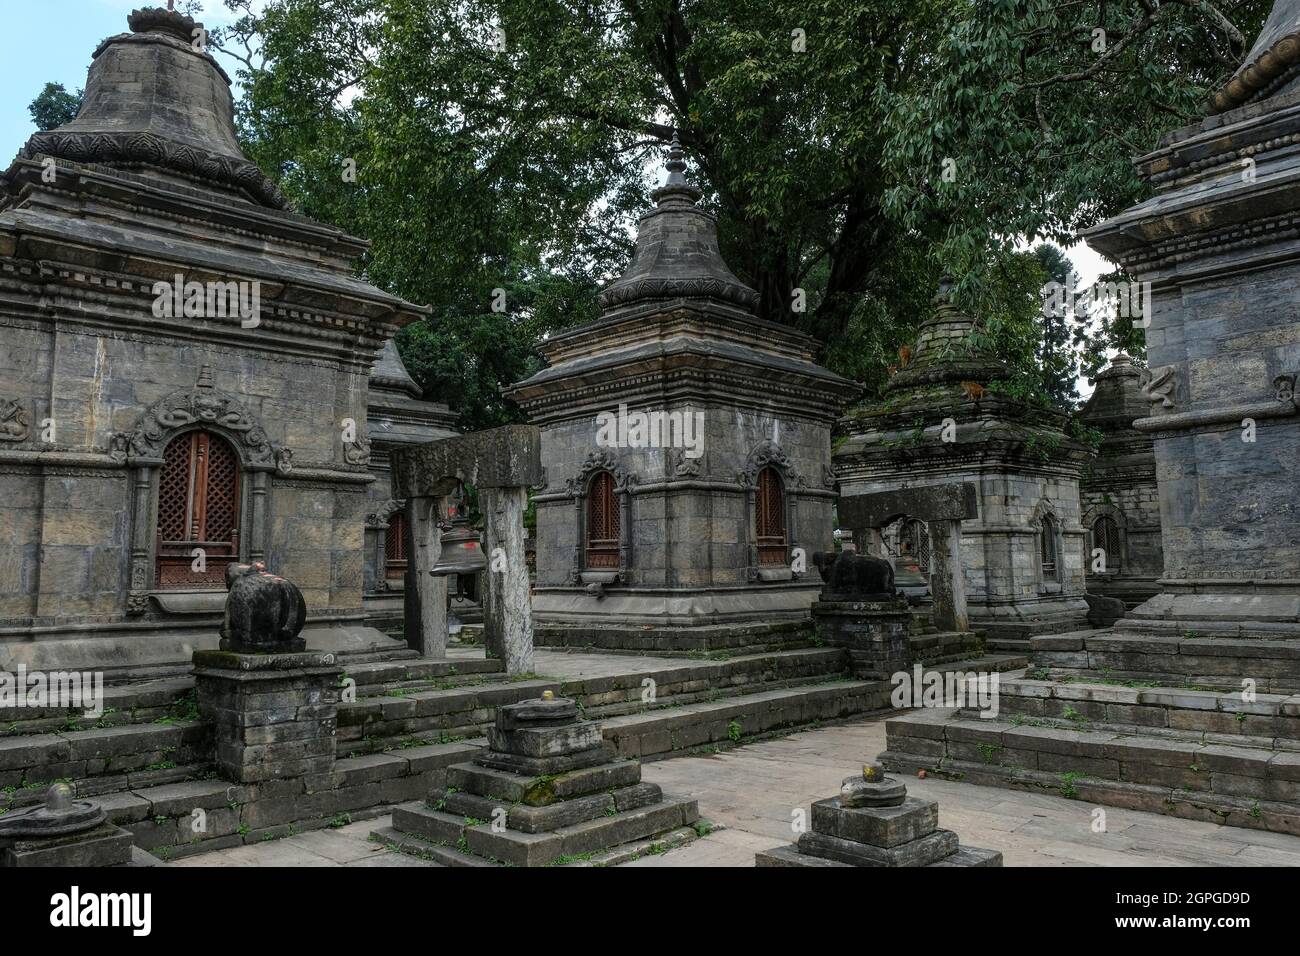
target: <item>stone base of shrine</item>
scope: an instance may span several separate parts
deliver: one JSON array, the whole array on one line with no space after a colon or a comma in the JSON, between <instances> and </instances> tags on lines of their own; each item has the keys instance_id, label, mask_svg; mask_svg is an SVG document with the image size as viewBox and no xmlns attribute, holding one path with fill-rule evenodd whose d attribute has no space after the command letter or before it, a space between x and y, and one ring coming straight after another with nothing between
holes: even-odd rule
<instances>
[{"instance_id":1,"label":"stone base of shrine","mask_svg":"<svg viewBox=\"0 0 1300 956\"><path fill-rule=\"evenodd\" d=\"M1089 608L1082 594L1067 596L1049 596L1012 602L982 602L972 599L968 606L970 629L984 633L990 649L1028 651L1029 641L1034 636L1072 631L1088 627L1087 615Z\"/></svg>"}]
</instances>

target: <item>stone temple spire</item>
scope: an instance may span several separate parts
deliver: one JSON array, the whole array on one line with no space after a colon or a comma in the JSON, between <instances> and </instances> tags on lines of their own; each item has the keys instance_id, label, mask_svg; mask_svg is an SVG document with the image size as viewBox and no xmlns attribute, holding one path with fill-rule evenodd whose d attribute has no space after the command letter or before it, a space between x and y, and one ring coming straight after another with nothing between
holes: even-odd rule
<instances>
[{"instance_id":1,"label":"stone temple spire","mask_svg":"<svg viewBox=\"0 0 1300 956\"><path fill-rule=\"evenodd\" d=\"M235 133L230 78L208 51L202 49L202 24L176 11L151 7L133 11L127 20L132 31L105 39L94 52L80 111L74 120L56 129L33 134L20 154L24 157L49 156L81 163L158 170L211 185L242 190L256 203L277 208L287 205L279 189L242 152Z\"/></svg>"},{"instance_id":2,"label":"stone temple spire","mask_svg":"<svg viewBox=\"0 0 1300 956\"><path fill-rule=\"evenodd\" d=\"M953 304L951 296L955 281L945 274L932 301L934 310L921 324L916 342L907 358L907 364L889 380L884 390L891 393L922 386L973 382L983 385L1008 373L1005 366L991 351L981 346L977 321Z\"/></svg>"},{"instance_id":3,"label":"stone temple spire","mask_svg":"<svg viewBox=\"0 0 1300 956\"><path fill-rule=\"evenodd\" d=\"M1300 86L1300 0L1275 0L1273 8L1258 38L1238 69L1222 88L1210 97L1208 109L1211 114L1223 112L1244 104L1265 99L1281 92L1289 92Z\"/></svg>"},{"instance_id":4,"label":"stone temple spire","mask_svg":"<svg viewBox=\"0 0 1300 956\"><path fill-rule=\"evenodd\" d=\"M678 135L674 132L666 166L668 173L665 183L650 194L657 205L640 220L636 247L626 272L601 293L600 301L606 312L646 301L682 298L715 300L753 312L759 301L757 292L740 281L731 271L723 259L718 245L716 221L712 215L697 206L702 191L685 180L686 163Z\"/></svg>"}]
</instances>

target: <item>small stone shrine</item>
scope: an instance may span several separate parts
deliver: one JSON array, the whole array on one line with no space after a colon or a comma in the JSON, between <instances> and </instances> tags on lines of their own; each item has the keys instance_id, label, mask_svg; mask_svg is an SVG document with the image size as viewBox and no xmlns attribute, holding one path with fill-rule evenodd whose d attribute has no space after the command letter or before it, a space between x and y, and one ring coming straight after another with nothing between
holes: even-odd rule
<instances>
[{"instance_id":1,"label":"small stone shrine","mask_svg":"<svg viewBox=\"0 0 1300 956\"><path fill-rule=\"evenodd\" d=\"M489 735L489 750L479 752L472 761L447 768L447 787L432 790L427 801L394 808L392 829L378 831L374 838L452 866L491 862L530 867L549 865L689 827L699 818L695 799L665 797L657 785L642 782L640 761L615 758L613 745L603 739L600 723L580 721L576 701L547 693L542 698L501 706Z\"/></svg>"},{"instance_id":2,"label":"small stone shrine","mask_svg":"<svg viewBox=\"0 0 1300 956\"><path fill-rule=\"evenodd\" d=\"M553 334L540 347L550 366L511 388L510 394L540 430L547 487L536 496L537 536L535 604L541 644L687 651L726 647L729 634L744 644L757 627L806 622L820 585L806 555L831 537L836 478L831 472L830 427L859 386L814 363L817 342L788 324L758 317L758 293L734 276L720 254L715 218L699 205L701 191L686 181L684 151L674 142L665 185L653 192L656 206L640 219L636 248L625 274L601 292L602 315L592 323Z\"/></svg>"},{"instance_id":3,"label":"small stone shrine","mask_svg":"<svg viewBox=\"0 0 1300 956\"><path fill-rule=\"evenodd\" d=\"M947 562L962 568L970 627L985 632L993 649L1024 650L1031 635L1085 628L1083 530L1079 522L1079 474L1090 452L1065 434L1065 414L1017 399L999 390L997 383L1010 375L1004 364L982 346L978 324L950 302L951 280L944 280L934 300L935 310L922 324L916 345L902 352L903 367L888 381L881 401L852 410L842 423L849 436L833 459L844 497L971 482L977 487L978 514L961 519L960 560Z\"/></svg>"},{"instance_id":4,"label":"small stone shrine","mask_svg":"<svg viewBox=\"0 0 1300 956\"><path fill-rule=\"evenodd\" d=\"M1002 853L993 850L960 846L957 833L938 828L938 803L909 797L904 782L884 775L883 766L873 764L864 766L861 776L845 777L839 796L812 803L811 830L803 833L795 844L757 853L755 861L758 867L808 867L839 866L893 867L1002 867Z\"/></svg>"}]
</instances>

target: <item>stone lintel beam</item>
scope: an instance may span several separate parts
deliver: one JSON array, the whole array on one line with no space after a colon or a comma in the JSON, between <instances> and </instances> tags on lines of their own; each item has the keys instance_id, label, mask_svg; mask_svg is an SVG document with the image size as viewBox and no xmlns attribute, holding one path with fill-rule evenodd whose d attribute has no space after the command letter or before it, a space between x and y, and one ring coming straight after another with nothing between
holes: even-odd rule
<instances>
[{"instance_id":1,"label":"stone lintel beam","mask_svg":"<svg viewBox=\"0 0 1300 956\"><path fill-rule=\"evenodd\" d=\"M977 490L974 482L954 482L937 485L898 489L885 492L841 496L838 503L839 522L841 526L857 531L883 528L898 517L907 516L918 518L924 521L959 521L978 517Z\"/></svg>"},{"instance_id":2,"label":"stone lintel beam","mask_svg":"<svg viewBox=\"0 0 1300 956\"><path fill-rule=\"evenodd\" d=\"M393 493L394 498L447 496L462 482L479 489L498 488L525 488L539 486L544 482L540 453L540 430L534 425L508 425L497 428L442 439L414 447L394 450L391 454Z\"/></svg>"}]
</instances>

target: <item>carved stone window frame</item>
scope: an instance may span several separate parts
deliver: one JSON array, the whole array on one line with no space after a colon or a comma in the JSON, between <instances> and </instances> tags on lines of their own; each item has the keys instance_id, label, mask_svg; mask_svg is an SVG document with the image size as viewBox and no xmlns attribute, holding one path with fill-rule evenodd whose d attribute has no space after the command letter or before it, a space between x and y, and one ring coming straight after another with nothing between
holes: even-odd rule
<instances>
[{"instance_id":1,"label":"carved stone window frame","mask_svg":"<svg viewBox=\"0 0 1300 956\"><path fill-rule=\"evenodd\" d=\"M788 581L802 577L802 573L795 573L791 568L790 556L798 541L797 512L796 501L799 493L807 488L808 482L778 443L768 440L757 444L747 457L745 468L737 475L737 481L745 491L745 519L747 558L746 578L750 581ZM782 479L785 515L786 559L783 573L776 566L760 564L759 557L757 518L758 510L759 472L768 467L773 468Z\"/></svg>"},{"instance_id":2,"label":"carved stone window frame","mask_svg":"<svg viewBox=\"0 0 1300 956\"><path fill-rule=\"evenodd\" d=\"M235 452L240 464L239 515L239 561L246 562L265 560L268 522L268 499L271 474L286 475L292 470L292 452L270 441L262 422L238 397L215 387L210 367L204 365L193 388L177 390L146 408L131 431L115 433L110 439L109 454L128 469L132 487L130 578L126 607L127 614L141 614L150 609L150 598L159 593L156 577L156 531L164 450L171 441L190 432L204 430L225 440ZM166 589L169 594L183 593L183 589Z\"/></svg>"},{"instance_id":3,"label":"carved stone window frame","mask_svg":"<svg viewBox=\"0 0 1300 956\"><path fill-rule=\"evenodd\" d=\"M1063 563L1064 549L1063 526L1060 518L1050 506L1040 502L1032 514L1031 523L1033 535L1034 559L1033 563L1038 593L1043 594L1061 594L1064 586L1064 572ZM1045 533L1050 535L1049 541L1054 557L1054 577L1049 578L1044 571L1042 558Z\"/></svg>"},{"instance_id":4,"label":"carved stone window frame","mask_svg":"<svg viewBox=\"0 0 1300 956\"><path fill-rule=\"evenodd\" d=\"M609 451L590 452L575 476L566 481L566 493L574 502L576 538L570 580L571 584L591 584L630 583L633 560L631 490L636 483L636 476L628 473L616 455ZM619 512L618 568L588 568L586 554L588 497L592 480L599 472L609 472L613 477L615 502ZM614 580L603 580L612 574Z\"/></svg>"},{"instance_id":5,"label":"carved stone window frame","mask_svg":"<svg viewBox=\"0 0 1300 956\"><path fill-rule=\"evenodd\" d=\"M371 578L365 582L366 593L378 593L399 592L404 589L404 580L390 579L387 575L387 534L393 515L402 513L406 504L405 499L387 499L376 510L367 514L365 523L367 544L366 546L371 558L370 564L373 568L366 568Z\"/></svg>"}]
</instances>

